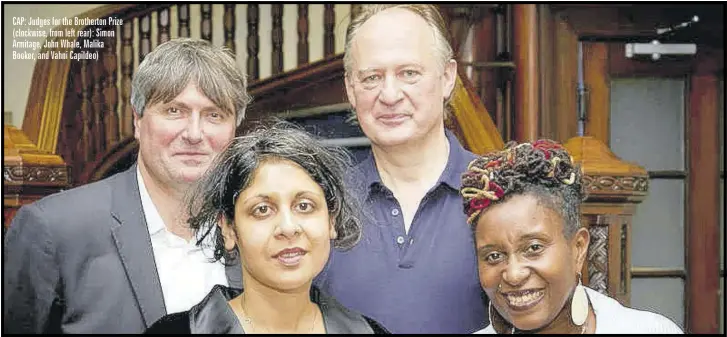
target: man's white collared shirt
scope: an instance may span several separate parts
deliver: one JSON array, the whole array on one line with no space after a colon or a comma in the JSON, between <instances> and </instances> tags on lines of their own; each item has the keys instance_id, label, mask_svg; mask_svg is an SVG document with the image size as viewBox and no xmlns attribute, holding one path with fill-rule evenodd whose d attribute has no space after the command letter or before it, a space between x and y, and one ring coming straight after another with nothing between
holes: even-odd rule
<instances>
[{"instance_id":1,"label":"man's white collared shirt","mask_svg":"<svg viewBox=\"0 0 727 337\"><path fill-rule=\"evenodd\" d=\"M207 248L215 245L196 246L196 241L194 237L188 242L184 239L168 231L146 188L139 169L137 167L137 177L143 210L151 239L154 257L163 293L166 310L168 314L189 310L194 305L198 304L216 284L228 286L225 268L222 262L211 262L210 259L213 255L212 250ZM212 242L212 234L207 237Z\"/></svg>"}]
</instances>

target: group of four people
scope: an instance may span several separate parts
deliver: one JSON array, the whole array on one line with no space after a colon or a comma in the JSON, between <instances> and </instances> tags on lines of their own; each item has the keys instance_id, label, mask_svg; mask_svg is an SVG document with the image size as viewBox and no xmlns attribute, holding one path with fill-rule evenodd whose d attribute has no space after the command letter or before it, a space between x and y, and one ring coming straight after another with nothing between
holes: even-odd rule
<instances>
[{"instance_id":1,"label":"group of four people","mask_svg":"<svg viewBox=\"0 0 727 337\"><path fill-rule=\"evenodd\" d=\"M465 150L445 127L446 105L455 85L457 70L443 20L435 5L366 5L347 29L344 61L346 92L365 135L371 140L371 155L353 168L344 150L327 147L314 137L283 121L234 137L249 102L245 77L225 50L200 40L180 39L161 44L142 61L132 83L135 134L140 150L133 168L98 182L50 196L20 209L4 241L3 325L6 332L125 333L481 333L548 332L557 333L682 332L675 324L661 315L627 308L610 298L582 285L580 276L589 242L588 231L579 225L579 206L583 196L580 171L560 145L549 141L508 145L505 150L479 157Z\"/></svg>"}]
</instances>

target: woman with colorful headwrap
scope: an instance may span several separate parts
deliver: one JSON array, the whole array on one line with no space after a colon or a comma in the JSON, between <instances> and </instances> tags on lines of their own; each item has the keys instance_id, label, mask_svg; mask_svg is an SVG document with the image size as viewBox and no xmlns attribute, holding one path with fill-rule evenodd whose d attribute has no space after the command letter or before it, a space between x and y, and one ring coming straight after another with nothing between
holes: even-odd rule
<instances>
[{"instance_id":1,"label":"woman with colorful headwrap","mask_svg":"<svg viewBox=\"0 0 727 337\"><path fill-rule=\"evenodd\" d=\"M581 281L581 271L586 258L590 238L588 230L580 225L580 205L585 193L580 169L561 145L549 140L540 140L532 143L508 144L505 150L487 154L471 162L467 170L462 176L461 194L464 199L464 210L475 235L480 283L490 299L489 315L491 324L477 333L622 333L684 333L675 323L660 314L628 308L606 295L584 286Z\"/></svg>"}]
</instances>

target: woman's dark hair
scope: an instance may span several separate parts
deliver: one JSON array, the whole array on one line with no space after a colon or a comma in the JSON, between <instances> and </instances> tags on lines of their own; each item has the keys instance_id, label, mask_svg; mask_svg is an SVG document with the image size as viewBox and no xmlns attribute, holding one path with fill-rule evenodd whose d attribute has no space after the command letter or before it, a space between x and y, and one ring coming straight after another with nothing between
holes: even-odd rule
<instances>
[{"instance_id":1,"label":"woman's dark hair","mask_svg":"<svg viewBox=\"0 0 727 337\"><path fill-rule=\"evenodd\" d=\"M468 222L474 230L479 217L491 205L501 203L515 195L530 194L536 197L538 201L559 214L564 221L564 235L570 239L580 226L580 203L585 198L580 167L576 166L567 151L559 144L551 140L544 139L529 143L518 144L514 142L509 142L504 150L487 154L470 162L466 172L462 174L461 194L464 199L464 211L468 218Z\"/></svg>"},{"instance_id":2,"label":"woman's dark hair","mask_svg":"<svg viewBox=\"0 0 727 337\"><path fill-rule=\"evenodd\" d=\"M322 142L292 123L277 120L261 124L245 135L233 139L223 152L218 155L206 173L187 197L187 203L189 215L188 225L194 230L198 240L196 245L201 245L210 234L214 235L214 261L224 257L226 263L237 258L237 251L226 251L222 232L217 224L222 215L228 223L234 223L235 200L239 192L250 186L255 172L266 160L288 160L301 166L323 190L329 213L338 236L334 241L335 248L347 249L355 245L361 238L361 225L355 213L354 199L346 191L344 174L351 165L351 156L346 150L336 147L326 147Z\"/></svg>"}]
</instances>

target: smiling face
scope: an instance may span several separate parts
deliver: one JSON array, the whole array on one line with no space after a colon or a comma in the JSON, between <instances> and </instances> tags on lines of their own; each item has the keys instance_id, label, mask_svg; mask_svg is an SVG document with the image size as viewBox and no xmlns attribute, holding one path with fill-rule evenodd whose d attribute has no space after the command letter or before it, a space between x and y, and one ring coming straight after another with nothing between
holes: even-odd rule
<instances>
[{"instance_id":1,"label":"smiling face","mask_svg":"<svg viewBox=\"0 0 727 337\"><path fill-rule=\"evenodd\" d=\"M537 198L530 194L512 196L508 201L492 206L484 212L478 221L475 234L478 260L480 282L495 308L503 318L521 330L539 329L569 318L561 313L577 283L577 274L582 268L588 245L588 231L582 228L569 240L563 235L563 219L554 211L538 203Z\"/></svg>"},{"instance_id":2,"label":"smiling face","mask_svg":"<svg viewBox=\"0 0 727 337\"><path fill-rule=\"evenodd\" d=\"M352 64L350 73L345 77L348 99L354 108L363 131L375 146L393 146L424 138L443 128L444 101L450 94L454 86L456 73L456 61L450 60L444 66L435 51L436 43L433 29L420 17L407 9L391 8L373 16L360 27L353 38L351 46Z\"/></svg>"},{"instance_id":3,"label":"smiling face","mask_svg":"<svg viewBox=\"0 0 727 337\"><path fill-rule=\"evenodd\" d=\"M141 117L134 113L135 137L139 142L139 163L145 176L150 176L153 181L161 185L183 190L202 176L214 158L234 136L235 128L235 116L220 109L202 93L198 89L195 84L191 83L169 103L162 102L148 106Z\"/></svg>"},{"instance_id":4,"label":"smiling face","mask_svg":"<svg viewBox=\"0 0 727 337\"><path fill-rule=\"evenodd\" d=\"M313 278L320 273L328 259L330 252L331 240L337 237L330 218L323 190L299 165L287 160L268 159L262 162L253 175L250 185L239 194L235 204L235 212L234 229L229 225L221 223L226 249L231 250L236 244L239 248L243 269L243 278L246 287L254 283L282 291L292 291L310 287Z\"/></svg>"}]
</instances>

